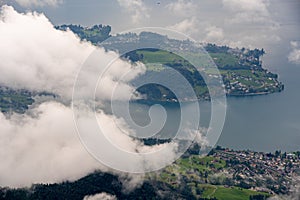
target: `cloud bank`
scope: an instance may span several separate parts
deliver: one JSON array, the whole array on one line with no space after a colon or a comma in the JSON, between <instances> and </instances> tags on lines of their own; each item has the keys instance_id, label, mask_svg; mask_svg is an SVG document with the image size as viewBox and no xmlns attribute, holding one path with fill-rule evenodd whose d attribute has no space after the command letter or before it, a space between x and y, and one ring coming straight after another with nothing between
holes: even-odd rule
<instances>
[{"instance_id":1,"label":"cloud bank","mask_svg":"<svg viewBox=\"0 0 300 200\"><path fill-rule=\"evenodd\" d=\"M78 72L92 52L97 56L86 63L89 67L84 74L84 80L79 82L79 90L84 97L86 91L85 88L94 87L89 84L89 80L95 78L95 73L105 71L109 62L115 60L103 75L101 85L97 88L96 97L98 101L109 99L115 86L119 84L123 92L115 98L122 99L134 90L127 82L144 71L144 66L133 66L129 63L118 58L118 54L114 52L107 52L103 49L95 47L87 42L82 42L70 31L57 31L44 15L30 12L25 14L19 13L9 6L2 6L0 17L1 46L0 51L0 84L18 89L53 92L61 97L54 100L35 105L22 115L14 114L8 117L0 113L0 160L0 185L18 187L29 186L33 183L50 183L76 179L96 170L109 170L93 158L81 144L75 128L71 103L73 86ZM144 145L123 133L122 129L128 130L123 120L112 115L106 114L100 108L96 113L89 109L82 109L78 119L85 122L95 117L102 123L102 129L109 133L108 137L117 146L128 152L152 152L164 147L164 145L158 145L150 147ZM143 167L150 165L159 165L174 157L176 148L169 148L168 159L161 157L153 157L153 162L148 163L142 155L139 160L132 161L127 158L121 158L102 148L107 140L98 142L100 150L117 159L115 162L122 160L130 166ZM83 132L88 134L92 127L87 123L82 128ZM119 81L122 76L130 72L125 80Z\"/></svg>"},{"instance_id":2,"label":"cloud bank","mask_svg":"<svg viewBox=\"0 0 300 200\"><path fill-rule=\"evenodd\" d=\"M114 63L110 66L110 69L103 78L105 81L105 87L100 88L101 95L98 95L99 98L109 98L113 89L121 75L131 70L133 77L144 71L143 67L133 70L130 64L119 59L117 54L113 52L107 52L103 49L97 48L86 42L80 42L80 39L70 31L64 32L56 30L47 18L43 14L33 13L19 14L11 7L3 6L1 10L1 17L0 30L1 34L0 41L1 45L0 54L1 63L0 64L0 85L5 85L14 88L22 88L37 91L45 91L52 92L61 96L62 98L71 100L72 94L72 90L77 74L91 53L97 51L97 59L92 60L95 63L89 63L95 67L86 72L86 80L93 76L100 68L104 70L108 67L107 64L112 60L116 59ZM134 90L125 84L120 84L124 87L124 91L129 92ZM83 93L86 87L89 87L89 81L81 83Z\"/></svg>"},{"instance_id":3,"label":"cloud bank","mask_svg":"<svg viewBox=\"0 0 300 200\"><path fill-rule=\"evenodd\" d=\"M24 116L15 114L9 120L0 112L0 139L1 149L0 158L2 161L0 165L0 186L12 186L16 187L29 186L33 183L50 183L59 182L65 180L74 180L103 167L86 152L77 136L73 124L72 110L68 107L56 102L47 102L30 111L33 116L27 115Z\"/></svg>"}]
</instances>

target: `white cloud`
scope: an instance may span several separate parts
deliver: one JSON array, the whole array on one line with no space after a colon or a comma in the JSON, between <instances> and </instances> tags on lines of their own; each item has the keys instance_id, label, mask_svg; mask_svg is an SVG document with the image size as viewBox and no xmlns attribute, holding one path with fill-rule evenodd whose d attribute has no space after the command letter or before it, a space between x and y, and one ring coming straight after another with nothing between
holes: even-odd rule
<instances>
[{"instance_id":1,"label":"white cloud","mask_svg":"<svg viewBox=\"0 0 300 200\"><path fill-rule=\"evenodd\" d=\"M86 63L88 67L84 74L84 78L79 83L79 93L84 96L86 88L91 88L90 81L98 78L96 73L106 71L106 65L114 59L115 60L103 76L103 81L99 87L96 96L100 101L109 98L116 84L121 84L122 92L116 99L122 99L123 95L127 97L134 90L127 84L130 80L145 70L144 66L133 66L129 63L119 59L116 52L106 52L102 49L98 49L89 43L80 41L73 33L56 30L44 15L30 12L25 14L18 13L11 7L5 6L1 7L0 21L1 42L0 55L0 84L19 89L24 88L29 90L46 91L58 94L62 97L54 101L64 101L66 103L55 102L47 102L35 105L23 115L14 114L8 119L0 112L0 162L0 186L29 186L33 183L49 183L70 180L74 180L98 169L106 171L108 169L95 160L83 147L79 139L74 125L73 112L70 103L73 87L77 74L83 64L92 52L97 53ZM136 160L126 157L122 157L107 149L102 149L108 144L107 140L96 141L98 150L105 153L107 158L111 159L113 163L117 163L130 169L134 168L139 170L150 169L172 162L176 155L177 144L173 143L169 146L165 144L149 147L123 133L123 130L130 131L122 119L106 114L101 108L95 112L89 109L80 109L77 118L78 122L84 122L78 131L89 136L90 132L97 131L91 125L92 119L97 119L105 136L116 146L126 152L156 152L162 149L166 156L151 156L147 159L147 154L138 154ZM131 71L125 80L119 81L121 77ZM132 179L131 183L136 183L137 179Z\"/></svg>"},{"instance_id":2,"label":"white cloud","mask_svg":"<svg viewBox=\"0 0 300 200\"><path fill-rule=\"evenodd\" d=\"M243 48L241 47L252 48L265 48L264 44L269 43L277 43L282 40L279 36L268 30L262 30L258 31L247 31L247 36L243 30L239 33L234 34L230 35L227 34L222 43L222 44L231 46L232 47L238 47Z\"/></svg>"},{"instance_id":3,"label":"white cloud","mask_svg":"<svg viewBox=\"0 0 300 200\"><path fill-rule=\"evenodd\" d=\"M0 158L2 161L0 164L0 186L21 187L29 186L34 183L55 183L68 180L72 181L84 176L96 170L100 170L120 175L126 183L125 187L129 190L137 186L143 181L143 177L126 174L112 170L103 165L92 157L84 147L78 136L74 125L73 112L71 107L58 102L51 102L43 103L30 110L25 115L13 114L9 119L0 112ZM78 120L88 122L81 126L80 134L88 134L94 131L94 126L90 126L95 116L101 121L101 128L109 139L117 147L126 152L141 152L148 153L155 152L162 149L166 149L166 157L158 157L154 155L149 159L146 158L141 154L138 159L131 159L131 157L121 157L114 152L106 148L107 140L97 140L97 147L100 151L105 152L105 157L113 159L112 163L117 163L123 167L139 169L141 170L159 166L163 163L168 163L174 159L177 146L171 146L167 147L165 144L152 146L144 146L141 142L137 141L122 132L128 127L123 126L122 120L117 118L112 115L108 115L101 111L95 113L90 110L82 110Z\"/></svg>"},{"instance_id":4,"label":"white cloud","mask_svg":"<svg viewBox=\"0 0 300 200\"><path fill-rule=\"evenodd\" d=\"M179 0L172 2L166 5L166 7L171 13L175 15L186 16L190 16L194 15L194 13L197 9L197 5L193 2L189 0Z\"/></svg>"},{"instance_id":5,"label":"white cloud","mask_svg":"<svg viewBox=\"0 0 300 200\"><path fill-rule=\"evenodd\" d=\"M270 18L270 13L268 9L269 5L269 0L250 0L252 1L244 0L223 0L223 5L225 9L227 9L233 13L233 16L226 20L230 23L254 23L269 24L273 25L276 23Z\"/></svg>"},{"instance_id":6,"label":"white cloud","mask_svg":"<svg viewBox=\"0 0 300 200\"><path fill-rule=\"evenodd\" d=\"M56 6L64 1L62 0L15 0L18 4L24 7L39 6L39 7L44 6Z\"/></svg>"},{"instance_id":7,"label":"white cloud","mask_svg":"<svg viewBox=\"0 0 300 200\"><path fill-rule=\"evenodd\" d=\"M298 48L296 47L300 46L297 41L291 41L290 44L292 48Z\"/></svg>"},{"instance_id":8,"label":"white cloud","mask_svg":"<svg viewBox=\"0 0 300 200\"><path fill-rule=\"evenodd\" d=\"M197 24L198 23L196 19L197 18L188 18L190 19L185 19L182 21L168 27L168 28L173 29L177 31L182 32L182 33L190 35L198 32L199 30L196 28L198 27Z\"/></svg>"},{"instance_id":9,"label":"white cloud","mask_svg":"<svg viewBox=\"0 0 300 200\"><path fill-rule=\"evenodd\" d=\"M143 66L134 68L128 63L119 59L117 54L113 52L107 52L103 49L97 48L89 43L80 41L71 31L64 32L56 30L46 17L42 14L32 13L22 14L18 13L11 7L3 6L1 12L1 17L0 30L1 34L0 41L1 45L0 54L0 60L3 60L0 64L0 84L15 88L23 88L31 90L52 92L59 95L65 99L71 99L72 91L76 76L86 60L92 52L97 54L97 58L92 60L87 64L92 65L86 73L85 80L81 81L79 87L83 93L86 92L86 88L95 86L89 85L92 78L97 78L97 72L106 69L108 63L113 60L116 59L103 78L105 81L105 87L100 87L97 97L104 99L110 97L115 85L119 83L124 88L123 93L133 91L126 83L118 81L125 72L132 71L131 78L143 72ZM122 98L122 94L118 94L118 98Z\"/></svg>"},{"instance_id":10,"label":"white cloud","mask_svg":"<svg viewBox=\"0 0 300 200\"><path fill-rule=\"evenodd\" d=\"M281 39L279 35L280 28L279 23L274 20L273 13L270 12L271 8L270 0L223 0L219 2L197 4L200 3L195 1L189 2L191 1L178 0L167 5L167 7L171 16L177 15L179 18L178 22L168 27L187 34L196 39L203 42L210 42L222 45L229 45L233 47L264 48L271 43L278 43ZM196 10L191 9L193 3ZM185 14L184 10L190 10Z\"/></svg>"},{"instance_id":11,"label":"white cloud","mask_svg":"<svg viewBox=\"0 0 300 200\"><path fill-rule=\"evenodd\" d=\"M92 195L84 197L84 199L82 200L117 200L117 198L113 195L112 195L105 193L99 193L101 194Z\"/></svg>"},{"instance_id":12,"label":"white cloud","mask_svg":"<svg viewBox=\"0 0 300 200\"><path fill-rule=\"evenodd\" d=\"M31 111L35 117L28 115L23 116L15 114L9 120L0 112L0 150L0 158L2 161L0 165L0 185L17 187L24 186L29 186L33 183L48 183L59 182L65 180L74 180L94 171L96 169L104 168L95 160L91 157L83 147L76 134L73 124L73 113L71 109L59 103L49 102L41 105Z\"/></svg>"},{"instance_id":13,"label":"white cloud","mask_svg":"<svg viewBox=\"0 0 300 200\"><path fill-rule=\"evenodd\" d=\"M300 64L300 46L299 42L295 41L291 41L290 43L292 50L289 54L288 57L289 62L296 64Z\"/></svg>"},{"instance_id":14,"label":"white cloud","mask_svg":"<svg viewBox=\"0 0 300 200\"><path fill-rule=\"evenodd\" d=\"M143 181L143 177L132 176L113 171L100 163L92 157L84 147L78 136L74 126L73 111L71 107L58 102L51 101L43 103L30 110L24 115L14 114L8 119L0 112L0 158L2 161L0 165L0 186L20 187L29 186L33 183L55 183L67 180L75 180L96 170L101 170L105 172L110 172L114 174L119 173L126 183L126 189L133 188ZM146 149L150 152L163 147L162 145L150 147L145 147L139 142L126 135L121 131L128 127L123 127L119 119L111 115L107 115L100 111L95 113L90 110L84 110L78 120L90 122L95 115L102 122L104 130L110 132L109 139L118 147L128 152L134 152L138 151L142 152ZM106 152L107 156L115 159L122 164L127 163L129 167L134 165L142 168L147 163L142 156L137 160L131 160L128 158L121 158L111 152L107 149L101 149L107 142L105 139L98 142L100 150ZM89 123L86 123L86 126L82 127L85 135L93 131ZM148 163L154 165L164 162L165 158L153 158L158 163ZM169 156L172 157L174 149L170 149Z\"/></svg>"},{"instance_id":15,"label":"white cloud","mask_svg":"<svg viewBox=\"0 0 300 200\"><path fill-rule=\"evenodd\" d=\"M269 1L267 0L253 0L249 1L245 0L223 0L223 6L237 12L255 12L258 14L265 15L265 16L269 15L269 13L267 7L269 3Z\"/></svg>"},{"instance_id":16,"label":"white cloud","mask_svg":"<svg viewBox=\"0 0 300 200\"><path fill-rule=\"evenodd\" d=\"M223 29L215 26L210 26L205 29L206 33L206 41L214 43L218 43L220 40L221 42L224 37Z\"/></svg>"},{"instance_id":17,"label":"white cloud","mask_svg":"<svg viewBox=\"0 0 300 200\"><path fill-rule=\"evenodd\" d=\"M141 22L141 21L150 17L148 10L148 9L145 4L142 0L118 0L118 2L121 7L121 8L125 9L125 11L131 14L131 17L132 23L137 24Z\"/></svg>"}]
</instances>

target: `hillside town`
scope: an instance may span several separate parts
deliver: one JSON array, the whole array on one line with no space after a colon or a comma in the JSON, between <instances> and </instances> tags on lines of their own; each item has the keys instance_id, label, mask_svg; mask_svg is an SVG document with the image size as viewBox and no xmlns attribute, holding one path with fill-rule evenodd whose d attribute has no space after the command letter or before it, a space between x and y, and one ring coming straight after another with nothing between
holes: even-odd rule
<instances>
[{"instance_id":1,"label":"hillside town","mask_svg":"<svg viewBox=\"0 0 300 200\"><path fill-rule=\"evenodd\" d=\"M211 154L214 158L220 159L226 162L226 168L221 170L227 173L232 176L234 185L240 185L246 188L250 188L257 191L269 192L270 194L281 193L287 193L291 185L299 180L297 178L300 174L300 152L287 153L279 151L275 151L275 153L268 153L249 151L244 150L242 151L237 151L231 150L227 148L222 148L218 147L212 151Z\"/></svg>"}]
</instances>

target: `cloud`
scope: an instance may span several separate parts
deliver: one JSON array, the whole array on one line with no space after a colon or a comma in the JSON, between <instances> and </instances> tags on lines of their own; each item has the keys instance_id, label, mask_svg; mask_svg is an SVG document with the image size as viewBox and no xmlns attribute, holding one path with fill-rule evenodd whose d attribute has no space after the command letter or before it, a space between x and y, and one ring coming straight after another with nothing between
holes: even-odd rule
<instances>
[{"instance_id":1,"label":"cloud","mask_svg":"<svg viewBox=\"0 0 300 200\"><path fill-rule=\"evenodd\" d=\"M300 64L300 46L299 42L295 41L291 41L290 44L290 45L292 49L293 50L289 53L288 57L288 61L295 64Z\"/></svg>"},{"instance_id":2,"label":"cloud","mask_svg":"<svg viewBox=\"0 0 300 200\"><path fill-rule=\"evenodd\" d=\"M167 10L170 15L175 17L174 18L177 22L168 26L168 28L173 29L186 34L201 42L209 42L221 45L229 45L233 47L262 48L266 48L266 43L280 42L279 31L280 25L274 20L270 11L270 4L269 0L255 0L251 1L243 0L223 0L219 2L211 3L205 3L197 4L200 2L185 0L177 0L166 5Z\"/></svg>"},{"instance_id":3,"label":"cloud","mask_svg":"<svg viewBox=\"0 0 300 200\"><path fill-rule=\"evenodd\" d=\"M215 26L210 26L205 29L206 33L206 41L216 43L222 40L224 37L223 29Z\"/></svg>"},{"instance_id":4,"label":"cloud","mask_svg":"<svg viewBox=\"0 0 300 200\"><path fill-rule=\"evenodd\" d=\"M274 20L273 13L270 12L271 6L272 5L269 0L255 0L251 1L243 0L223 0L219 2L204 3L198 4L200 2L184 0L179 0L169 3L167 6L169 13L177 22L169 26L169 28L185 33L199 41L204 42L210 42L222 45L229 45L233 47L262 48L266 49L268 44L281 41L279 36L280 27L278 22Z\"/></svg>"},{"instance_id":5,"label":"cloud","mask_svg":"<svg viewBox=\"0 0 300 200\"><path fill-rule=\"evenodd\" d=\"M271 19L269 9L268 11L269 4L269 0L254 0L250 1L244 0L223 0L222 2L225 9L230 10L233 14L233 16L226 20L230 23L253 23L270 24L275 25L273 24L277 24Z\"/></svg>"},{"instance_id":6,"label":"cloud","mask_svg":"<svg viewBox=\"0 0 300 200\"><path fill-rule=\"evenodd\" d=\"M234 11L243 12L255 12L259 14L267 16L269 13L267 9L268 3L269 3L268 0L254 0L250 1L244 0L223 0L223 3L224 7L228 8Z\"/></svg>"},{"instance_id":7,"label":"cloud","mask_svg":"<svg viewBox=\"0 0 300 200\"><path fill-rule=\"evenodd\" d=\"M79 108L77 115L75 117L71 104L73 85L82 66L86 67L83 74L83 79L78 82L78 91L81 97L87 93L87 88L93 88L90 82L98 79L98 72L102 75L101 82L96 93L97 104L110 99L115 86L118 84L122 91L115 98L119 100L133 93L133 88L127 83L145 70L143 64L133 66L129 63L120 59L118 54L114 52L107 52L103 49L98 48L87 42L82 42L71 31L57 31L43 14L29 12L25 14L19 13L9 6L2 6L0 16L1 47L0 52L0 84L17 89L25 89L39 91L46 91L61 95L56 99L35 105L22 115L17 114L7 117L0 113L0 166L0 185L17 187L24 186L29 186L33 183L50 183L76 179L96 170L111 170L96 161L86 150L79 139L77 131L89 137L91 132L99 132L91 124L96 116L96 126L104 132L106 139L97 141L97 150L105 153L106 158L109 158L112 163L116 163L127 169L136 169L140 171L171 163L176 156L177 143L165 144L151 146L145 146L140 142L125 134L124 129L128 132L132 131L123 120L111 114L107 114L100 108L94 111L88 107ZM107 138L116 146L126 152L136 153L137 160L130 157L122 157L114 151L107 150ZM150 159L147 153L160 151L162 148L165 156L150 155ZM127 178L128 183L137 184L138 178ZM74 117L77 123L82 122L80 127L75 128ZM113 169L111 173L118 173ZM124 74L128 75L122 80ZM107 68L109 62L111 66Z\"/></svg>"},{"instance_id":8,"label":"cloud","mask_svg":"<svg viewBox=\"0 0 300 200\"><path fill-rule=\"evenodd\" d=\"M62 3L64 1L62 0L15 0L18 4L24 7L29 7L34 6L38 7L47 6L57 6L57 5Z\"/></svg>"},{"instance_id":9,"label":"cloud","mask_svg":"<svg viewBox=\"0 0 300 200\"><path fill-rule=\"evenodd\" d=\"M83 147L76 134L73 124L72 110L68 107L56 102L47 102L30 111L32 115L22 115L14 114L9 120L0 112L0 145L0 158L2 161L0 165L0 185L18 187L29 186L33 183L48 183L59 182L65 180L74 180L94 171L96 169L105 168L91 157Z\"/></svg>"},{"instance_id":10,"label":"cloud","mask_svg":"<svg viewBox=\"0 0 300 200\"><path fill-rule=\"evenodd\" d=\"M125 11L131 14L131 17L132 23L137 24L141 22L141 21L150 17L148 10L148 9L145 4L142 0L118 0L118 2L121 7L121 8L125 9Z\"/></svg>"},{"instance_id":11,"label":"cloud","mask_svg":"<svg viewBox=\"0 0 300 200\"><path fill-rule=\"evenodd\" d=\"M84 147L78 136L74 125L73 112L72 108L59 102L52 101L43 103L30 110L25 115L13 114L9 119L0 112L0 158L2 161L0 165L0 186L21 187L29 186L34 183L55 183L68 180L72 181L84 176L96 170L100 170L104 172L109 172L120 176L126 183L125 187L128 191L139 185L143 180L143 176L138 176L127 174L108 168L92 157ZM117 118L112 115L108 115L101 111L95 113L90 110L82 110L78 120L88 122L95 116L101 121L102 127L108 135L110 141L116 146L127 152L143 152L148 153L157 151L164 148L164 144L150 147L145 146L122 132L128 127L122 127L122 119ZM141 155L139 159L132 159L129 157L121 157L109 149L105 148L107 140L100 140L96 142L100 151L105 152L105 156L115 160L111 162L118 163L124 167L130 168L134 167L142 170L150 166L157 166L169 159L174 159L176 148L167 148L168 159L161 157L153 157L150 161ZM88 134L94 131L90 123L86 123L82 128L82 134Z\"/></svg>"},{"instance_id":12,"label":"cloud","mask_svg":"<svg viewBox=\"0 0 300 200\"><path fill-rule=\"evenodd\" d=\"M172 13L176 15L185 16L192 16L197 9L197 5L192 2L193 1L185 0L179 0L170 3L166 5L166 8Z\"/></svg>"},{"instance_id":13,"label":"cloud","mask_svg":"<svg viewBox=\"0 0 300 200\"><path fill-rule=\"evenodd\" d=\"M196 35L200 32L199 27L200 22L197 19L197 13L196 13L198 5L193 1L187 0L179 0L168 3L165 7L170 14L180 18L182 20L180 21L167 27L168 28L181 32L190 36Z\"/></svg>"},{"instance_id":14,"label":"cloud","mask_svg":"<svg viewBox=\"0 0 300 200\"><path fill-rule=\"evenodd\" d=\"M55 183L68 180L72 181L84 176L96 170L100 170L104 172L109 172L118 175L126 182L125 189L129 190L139 185L143 180L143 176L137 176L123 173L109 168L105 166L99 161L93 158L83 146L75 128L72 108L59 102L52 101L43 103L31 109L25 115L14 114L8 118L0 112L0 158L2 161L0 165L0 186L21 187L29 186L34 183ZM105 114L100 110L95 113L90 110L82 110L78 120L86 122L81 128L80 133L88 135L94 131L94 126L90 126L92 120L95 116L101 121L102 129L111 142L117 147L126 152L138 153L149 153L158 151L164 149L167 157L155 157L155 154L149 159L142 154L136 160L130 157L121 157L114 151L106 147L108 141L104 139L97 141L97 147L99 151L105 152L105 156L111 160L111 163L116 163L125 168L132 168L142 170L151 167L161 166L161 163L168 163L174 159L176 155L177 146L166 146L166 144L147 146L123 133L127 128L122 120L112 115Z\"/></svg>"},{"instance_id":15,"label":"cloud","mask_svg":"<svg viewBox=\"0 0 300 200\"><path fill-rule=\"evenodd\" d=\"M232 38L228 38L228 42L237 46L241 47L242 46L253 48L254 47L261 47L262 44L267 42L277 42L282 39L277 35L280 27L277 21L275 21L270 12L270 0L253 0L249 1L245 0L223 0L222 2L223 6L228 13L228 14L224 21L224 29L228 29L231 28L231 32Z\"/></svg>"},{"instance_id":16,"label":"cloud","mask_svg":"<svg viewBox=\"0 0 300 200\"><path fill-rule=\"evenodd\" d=\"M198 22L197 22L196 18L187 18L189 19L185 19L182 21L168 27L168 28L173 29L177 31L181 32L185 34L193 34L198 32L197 25Z\"/></svg>"},{"instance_id":17,"label":"cloud","mask_svg":"<svg viewBox=\"0 0 300 200\"><path fill-rule=\"evenodd\" d=\"M116 196L105 193L102 193L94 195L84 197L84 199L82 200L117 200Z\"/></svg>"},{"instance_id":18,"label":"cloud","mask_svg":"<svg viewBox=\"0 0 300 200\"><path fill-rule=\"evenodd\" d=\"M210 24L206 22L200 22L194 17L192 18L184 19L184 20L180 22L168 27L168 28L173 29L175 30L196 38L201 38L201 41L214 43L221 44L225 42L224 30L220 27L215 26Z\"/></svg>"},{"instance_id":19,"label":"cloud","mask_svg":"<svg viewBox=\"0 0 300 200\"><path fill-rule=\"evenodd\" d=\"M76 79L77 74L92 52L98 56L87 64L91 65L85 76L86 80L80 82L79 88L84 93L87 87L96 87L88 84L92 78L98 78L96 72L100 72L106 69L109 61L116 60L102 78L106 83L104 88L100 86L99 90L98 97L103 99L110 98L112 91L116 84L120 84L124 89L124 93L132 91L133 89L119 81L120 77L126 72L131 71L132 78L145 70L142 66L134 68L128 63L117 58L119 55L114 52L107 52L103 49L97 48L89 43L79 41L81 40L70 31L63 32L55 29L49 21L43 14L33 13L19 14L11 7L3 6L1 12L1 17L0 30L1 34L0 41L1 45L0 54L1 63L0 64L0 84L19 89L23 88L31 90L52 92L59 95L65 99L71 99L73 86ZM120 93L118 98L123 98Z\"/></svg>"}]
</instances>

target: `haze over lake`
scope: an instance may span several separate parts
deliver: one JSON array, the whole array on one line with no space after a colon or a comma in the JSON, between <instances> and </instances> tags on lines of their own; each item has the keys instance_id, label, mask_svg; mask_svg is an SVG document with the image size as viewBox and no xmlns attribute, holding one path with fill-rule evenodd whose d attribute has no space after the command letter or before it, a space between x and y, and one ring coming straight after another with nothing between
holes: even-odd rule
<instances>
[{"instance_id":1,"label":"haze over lake","mask_svg":"<svg viewBox=\"0 0 300 200\"><path fill-rule=\"evenodd\" d=\"M299 51L300 39L300 5L298 0L284 1L280 0L268 1L245 1L241 3L237 1L199 1L183 6L184 9L176 10L176 6L166 6L173 1L156 2L146 1L135 9L121 5L116 1L101 1L93 0L86 2L78 0L71 1L66 0L57 7L37 6L32 5L30 9L42 12L56 25L63 24L80 24L84 26L89 26L95 24L107 24L112 26L112 32L116 33L134 28L157 26L174 29L189 35L199 41L203 41L232 46L259 48L264 48L267 54L263 58L264 67L279 75L279 80L285 84L285 91L269 95L240 98L231 97L227 99L227 115L223 131L218 143L220 145L236 149L251 149L259 151L272 151L279 149L286 151L299 150L300 134L300 94L299 90L300 82L300 70L299 63L295 64L288 61L288 57L293 50ZM14 6L18 10L23 12L30 8L25 8L13 1L5 1ZM208 113L207 102L201 102L201 110ZM170 128L175 122L170 119ZM175 108L171 108L172 112L177 112ZM205 113L201 116L205 119ZM139 118L140 121L147 120Z\"/></svg>"},{"instance_id":2,"label":"haze over lake","mask_svg":"<svg viewBox=\"0 0 300 200\"><path fill-rule=\"evenodd\" d=\"M269 49L274 49L268 53L262 58L264 67L278 74L280 79L285 85L285 89L283 92L266 95L242 97L227 97L227 114L223 130L218 142L218 145L235 149L247 149L266 152L278 150L287 151L294 151L299 150L300 134L300 106L299 108L300 98L299 86L300 84L300 67L294 64L289 63L286 57L289 51L288 41L284 41L277 47L270 45ZM162 132L165 134L170 134L176 130L179 119L180 109L176 106L169 105L165 107L169 113L169 118ZM200 102L201 116L201 124L207 127L210 116L210 102ZM145 124L150 120L144 112L144 117L135 113L133 116L138 123ZM186 103L182 109L189 109L189 104L195 103ZM158 112L155 117L155 109L152 109L155 118L161 118ZM136 107L146 109L147 105L140 105ZM288 32L293 32L293 27L288 27Z\"/></svg>"},{"instance_id":3,"label":"haze over lake","mask_svg":"<svg viewBox=\"0 0 300 200\"><path fill-rule=\"evenodd\" d=\"M66 199L78 200L107 199L217 199L221 200L290 199L299 199L300 195L300 43L300 0L122 0L0 0L0 161L0 200Z\"/></svg>"}]
</instances>

